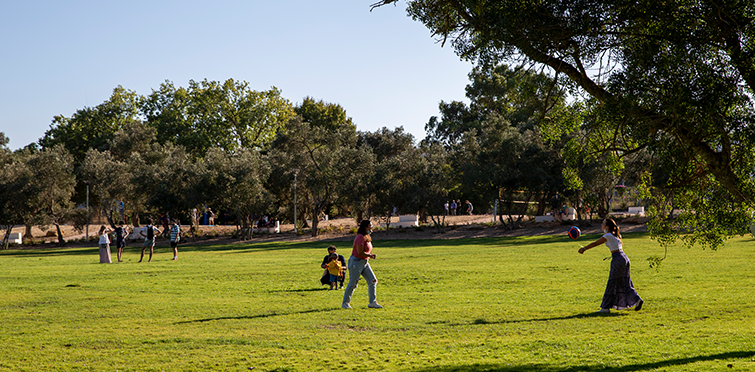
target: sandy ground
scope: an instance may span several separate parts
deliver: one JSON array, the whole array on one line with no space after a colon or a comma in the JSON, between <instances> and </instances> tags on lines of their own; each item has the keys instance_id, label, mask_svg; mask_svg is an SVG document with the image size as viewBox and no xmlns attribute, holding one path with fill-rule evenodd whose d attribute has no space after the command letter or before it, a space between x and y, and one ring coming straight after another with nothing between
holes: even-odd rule
<instances>
[{"instance_id":1,"label":"sandy ground","mask_svg":"<svg viewBox=\"0 0 755 372\"><path fill-rule=\"evenodd\" d=\"M444 221L448 226L443 233L438 233L428 218L429 223L419 228L396 228L388 230L379 229L373 232L374 239L379 240L478 238L487 237L554 235L566 234L567 229L573 224L579 226L583 234L596 234L600 232L600 220L584 221L580 225L576 222L525 222L522 229L508 230L499 225L492 226L493 215L464 216L447 216ZM252 240L239 240L229 236L236 230L236 226L200 226L204 236L195 240L185 234L181 245L210 244L227 244L257 242L288 241L348 241L353 239L354 235L350 230L357 227L356 220L349 218L321 221L318 227L322 232L316 237L312 237L310 231L297 235L293 233L293 224L281 225L281 234L255 234ZM27 247L32 248L53 247L57 245L57 237L49 235L55 232L55 227L51 226L44 230L37 227L32 228L35 244ZM642 232L647 231L644 218L625 218L619 224L622 232ZM66 240L77 240L84 237L84 231L78 232L66 225L61 227ZM75 241L65 244L70 247L97 245L95 241L89 243ZM90 225L89 230L90 237L95 235L100 226ZM25 231L21 225L12 230L21 233ZM182 226L182 231L188 231L189 226ZM375 219L372 223L377 227L380 223ZM158 245L167 244L159 240ZM394 217L392 222L397 222L398 218Z\"/></svg>"}]
</instances>

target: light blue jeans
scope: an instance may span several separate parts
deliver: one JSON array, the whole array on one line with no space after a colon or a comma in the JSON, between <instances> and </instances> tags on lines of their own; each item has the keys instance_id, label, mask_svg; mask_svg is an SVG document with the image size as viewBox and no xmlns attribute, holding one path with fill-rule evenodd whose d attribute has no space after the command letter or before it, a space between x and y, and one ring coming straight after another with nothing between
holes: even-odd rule
<instances>
[{"instance_id":1,"label":"light blue jeans","mask_svg":"<svg viewBox=\"0 0 755 372\"><path fill-rule=\"evenodd\" d=\"M368 260L363 259L353 256L351 256L348 261L349 283L344 292L343 305L350 304L353 293L357 286L360 278L360 275L364 277L368 284L368 293L369 303L374 303L376 300L376 288L377 280L374 273L369 264Z\"/></svg>"}]
</instances>

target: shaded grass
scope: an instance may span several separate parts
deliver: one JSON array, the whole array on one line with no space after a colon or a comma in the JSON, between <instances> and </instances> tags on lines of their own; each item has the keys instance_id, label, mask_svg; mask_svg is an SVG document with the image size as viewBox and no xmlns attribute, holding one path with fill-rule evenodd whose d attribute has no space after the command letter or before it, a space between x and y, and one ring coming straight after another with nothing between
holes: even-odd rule
<instances>
[{"instance_id":1,"label":"shaded grass","mask_svg":"<svg viewBox=\"0 0 755 372\"><path fill-rule=\"evenodd\" d=\"M169 247L158 247L154 262L137 264L139 247L126 248L124 264L97 265L97 248L0 252L0 308L5 318L0 328L0 370L236 370L287 371L334 370L505 371L698 371L755 369L755 303L753 297L755 245L752 238L736 238L716 252L674 247L660 272L649 268L643 259L661 251L645 234L625 235L626 251L633 263L633 281L646 302L644 310L595 315L608 274L608 249L602 246L582 255L575 253L580 244L560 236L447 240L375 241L378 258L371 263L379 279L378 297L385 310L367 309L366 285L356 290L350 312L340 309L342 291L328 291L319 286L319 264L329 243L262 243L181 247L178 261L172 261ZM340 253L349 256L351 242L336 242ZM584 244L598 236L586 236L579 241Z\"/></svg>"}]
</instances>

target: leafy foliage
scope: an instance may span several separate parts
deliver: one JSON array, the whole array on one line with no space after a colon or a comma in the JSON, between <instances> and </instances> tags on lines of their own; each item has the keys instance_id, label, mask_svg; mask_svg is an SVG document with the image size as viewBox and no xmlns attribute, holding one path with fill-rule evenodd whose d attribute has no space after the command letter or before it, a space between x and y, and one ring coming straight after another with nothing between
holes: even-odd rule
<instances>
[{"instance_id":1,"label":"leafy foliage","mask_svg":"<svg viewBox=\"0 0 755 372\"><path fill-rule=\"evenodd\" d=\"M171 82L164 82L159 89L144 99L143 112L149 123L157 129L159 142L163 143L170 141L191 150L195 156L202 156L210 147L218 147L226 151L235 151L239 149L258 149L267 145L279 130L284 129L288 120L294 115L291 103L281 96L281 91L274 87L266 91L251 90L248 83L229 79L224 82L209 81L205 79L201 82L189 81L189 88L175 88Z\"/></svg>"},{"instance_id":2,"label":"leafy foliage","mask_svg":"<svg viewBox=\"0 0 755 372\"><path fill-rule=\"evenodd\" d=\"M312 102L308 100L306 104L306 110L296 109L302 112L306 111L308 118L318 118L312 123L305 121L301 115L290 121L285 132L280 132L271 147L270 158L277 169L272 172L279 175L290 175L294 169L298 169L298 183L301 200L310 212L312 223L312 233L315 237L318 232L317 226L320 217L340 196L352 193L359 193L362 183L355 182L365 174L366 165L371 164L371 155L362 149L356 148L356 131L350 119L346 120L345 111L340 114L332 114L342 110L338 105ZM282 188L288 183L284 181L276 183Z\"/></svg>"},{"instance_id":3,"label":"leafy foliage","mask_svg":"<svg viewBox=\"0 0 755 372\"><path fill-rule=\"evenodd\" d=\"M680 171L662 175L668 182L649 182L661 210L671 199L696 211L673 226L685 230L695 236L687 242L701 242L712 247L720 246L722 235L744 233L746 224L741 223L755 206L755 179L752 174L755 144L752 126L755 119L753 100L755 79L755 4L749 1L733 0L714 2L694 0L666 2L646 1L574 1L552 0L539 2L458 0L407 0L409 15L424 24L445 44L449 40L460 56L488 64L504 61L516 61L549 69L558 80L566 76L572 83L561 85L593 98L605 119L586 123L602 123L614 129L616 135L605 138L600 143L609 161L620 159L628 152L646 150L654 167L672 165ZM398 1L385 0L372 5L376 7ZM592 126L589 136L601 132Z\"/></svg>"}]
</instances>

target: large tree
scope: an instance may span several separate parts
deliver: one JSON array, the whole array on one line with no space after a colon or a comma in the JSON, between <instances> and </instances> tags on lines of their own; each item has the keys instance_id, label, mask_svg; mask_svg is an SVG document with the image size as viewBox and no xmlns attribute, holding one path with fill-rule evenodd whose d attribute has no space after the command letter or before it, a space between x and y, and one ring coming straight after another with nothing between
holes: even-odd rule
<instances>
[{"instance_id":1,"label":"large tree","mask_svg":"<svg viewBox=\"0 0 755 372\"><path fill-rule=\"evenodd\" d=\"M223 82L204 80L199 82L191 80L188 88L175 88L172 82L167 81L143 100L142 110L149 123L157 129L158 140L162 143L169 141L182 146L197 158L203 156L209 148L218 147L226 151L234 151L241 148L250 149L260 149L273 140L276 133L284 127L293 114L293 108L291 102L281 96L281 91L274 87L265 91L252 90L247 82L230 79Z\"/></svg>"},{"instance_id":2,"label":"large tree","mask_svg":"<svg viewBox=\"0 0 755 372\"><path fill-rule=\"evenodd\" d=\"M86 107L76 111L70 118L62 115L55 116L51 125L39 142L43 148L51 148L59 144L64 146L72 155L77 166L83 162L89 149L107 150L109 142L117 131L139 118L139 105L140 97L134 92L119 86L114 89L110 98L104 102L94 107Z\"/></svg>"},{"instance_id":3,"label":"large tree","mask_svg":"<svg viewBox=\"0 0 755 372\"><path fill-rule=\"evenodd\" d=\"M9 140L4 133L0 132L0 228L0 234L3 234L2 249L8 249L9 235L16 224L20 224L24 222L25 202L24 187L28 180L28 168L25 163L18 161L20 157L13 154L7 146Z\"/></svg>"},{"instance_id":4,"label":"large tree","mask_svg":"<svg viewBox=\"0 0 755 372\"><path fill-rule=\"evenodd\" d=\"M352 200L357 207L357 211L370 211L370 216L381 216L386 223L390 223L390 219L394 207L403 213L416 213L416 207L412 212L405 203L408 199L406 186L412 183L412 179L416 176L413 172L412 163L410 162L411 154L415 149L413 136L405 132L401 126L395 130L383 128L374 132L359 132L358 146L365 148L375 156L374 164L367 164L362 167L367 170L368 178L359 188L359 193L351 194Z\"/></svg>"},{"instance_id":5,"label":"large tree","mask_svg":"<svg viewBox=\"0 0 755 372\"><path fill-rule=\"evenodd\" d=\"M558 77L567 76L579 91L594 98L603 109L613 132L601 146L619 157L647 148L655 162L670 161L678 166L663 186L648 180L648 196L652 195L655 224L650 224L654 232L692 231L688 243L701 242L712 247L719 247L724 236L745 232L750 221L749 212L755 205L755 180L752 175L755 156L755 136L752 131L755 78L755 2L740 0L710 1L697 0L655 1L546 0L537 2L473 0L409 0L408 12L414 19L422 22L443 42L450 41L461 56L485 63L506 60L534 64L550 70ZM685 218L665 220L672 201L685 204ZM394 3L398 0L382 0L374 6Z\"/></svg>"},{"instance_id":6,"label":"large tree","mask_svg":"<svg viewBox=\"0 0 755 372\"><path fill-rule=\"evenodd\" d=\"M289 122L287 130L279 133L272 146L270 157L276 169L272 171L279 176L290 176L293 169L299 169L297 193L300 197L299 201L308 208L312 222L312 235L317 237L318 231L319 216L342 195L358 185L354 180L364 176L365 166L372 163L372 154L356 146L357 132L348 119L337 122L328 122L329 125L313 124L304 120L300 115ZM323 104L323 108L335 104ZM278 185L284 185L284 182L277 182Z\"/></svg>"},{"instance_id":7,"label":"large tree","mask_svg":"<svg viewBox=\"0 0 755 372\"><path fill-rule=\"evenodd\" d=\"M527 214L527 208L531 202L538 204L537 215L545 212L547 202L557 194L565 195L567 189L562 177L564 136L561 132L551 129L554 125L542 125L546 121L566 126L575 121L573 111L566 103L566 94L552 77L522 68L512 68L506 65L488 66L477 66L469 75L470 83L466 88L469 105L458 101L448 104L441 102L440 107L441 116L431 118L426 127L428 135L424 142L439 142L448 149L455 179L455 189L463 191L464 197L481 207L495 199L499 201L500 221L508 228L520 227L521 215ZM504 220L503 214L510 216Z\"/></svg>"},{"instance_id":8,"label":"large tree","mask_svg":"<svg viewBox=\"0 0 755 372\"><path fill-rule=\"evenodd\" d=\"M26 212L24 216L25 224L43 225L52 224L56 226L59 245L63 245L65 241L60 228L61 224L72 222L77 230L81 230L87 220L86 210L76 208L71 199L76 181L74 173L73 156L61 145L57 145L51 148L46 148L38 152L19 154L25 163L26 171L22 171L23 186L24 204L22 210Z\"/></svg>"},{"instance_id":9,"label":"large tree","mask_svg":"<svg viewBox=\"0 0 755 372\"><path fill-rule=\"evenodd\" d=\"M260 155L259 151L247 149L241 149L234 153L230 154L218 148L208 150L207 154L192 165L190 172L192 181L189 185L188 195L193 195L193 206L207 205L218 211L224 210L234 215L242 230L240 235L251 238L254 221L252 215L270 210L273 199L271 195L264 187L264 182L269 175L271 167L267 159Z\"/></svg>"}]
</instances>

